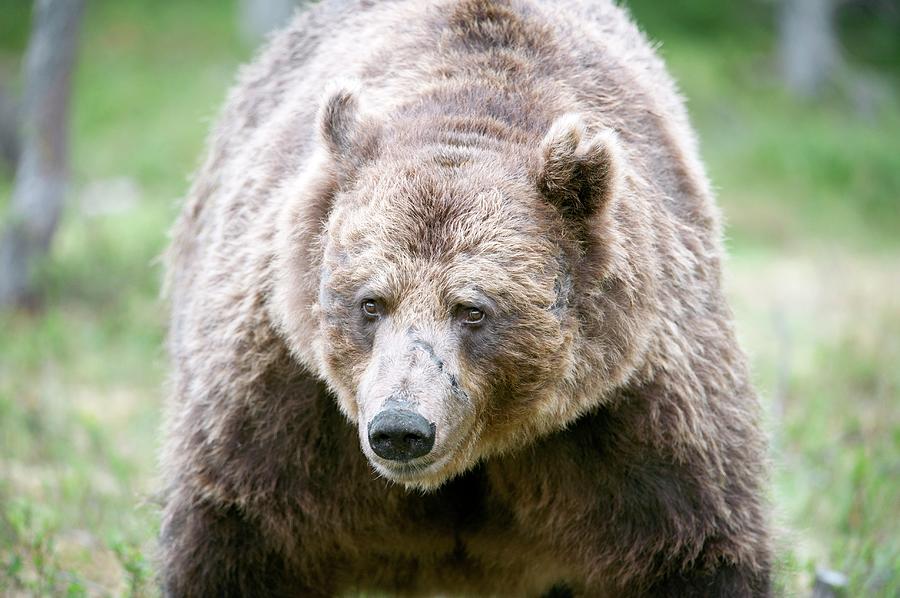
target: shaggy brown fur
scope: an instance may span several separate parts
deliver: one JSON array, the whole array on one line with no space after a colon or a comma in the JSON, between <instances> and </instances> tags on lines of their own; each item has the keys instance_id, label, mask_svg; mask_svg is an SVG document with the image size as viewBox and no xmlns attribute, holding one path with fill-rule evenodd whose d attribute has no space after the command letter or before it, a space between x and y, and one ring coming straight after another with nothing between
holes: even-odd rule
<instances>
[{"instance_id":1,"label":"shaggy brown fur","mask_svg":"<svg viewBox=\"0 0 900 598\"><path fill-rule=\"evenodd\" d=\"M359 590L411 595L756 596L769 594L770 555L763 492L765 444L757 422L757 404L721 291L719 219L681 102L658 57L625 14L608 0L363 0L322 3L298 16L243 73L228 102L175 232L169 255L173 392L164 462L168 485L161 545L164 588L172 596L323 596ZM370 447L365 428L390 401L401 402L433 422L436 438L432 453L405 464L380 458ZM476 325L465 319L473 306L485 315Z\"/></svg>"}]
</instances>

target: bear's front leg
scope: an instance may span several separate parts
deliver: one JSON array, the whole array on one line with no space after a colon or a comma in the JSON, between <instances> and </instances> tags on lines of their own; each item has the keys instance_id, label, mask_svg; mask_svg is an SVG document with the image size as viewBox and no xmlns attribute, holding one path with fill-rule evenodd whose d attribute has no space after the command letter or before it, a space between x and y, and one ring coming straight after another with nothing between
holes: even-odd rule
<instances>
[{"instance_id":1,"label":"bear's front leg","mask_svg":"<svg viewBox=\"0 0 900 598\"><path fill-rule=\"evenodd\" d=\"M769 572L756 570L748 566L737 565L732 563L722 563L713 569L709 569L698 566L692 569L676 572L658 582L647 592L638 592L633 595L690 597L705 598L765 598L773 595Z\"/></svg>"},{"instance_id":2,"label":"bear's front leg","mask_svg":"<svg viewBox=\"0 0 900 598\"><path fill-rule=\"evenodd\" d=\"M267 596L320 596L331 595L320 588L309 588L289 572L284 558L267 541L259 527L234 506L218 506L205 501L185 502L168 505L161 537L162 565L161 579L165 597L171 598Z\"/></svg>"}]
</instances>

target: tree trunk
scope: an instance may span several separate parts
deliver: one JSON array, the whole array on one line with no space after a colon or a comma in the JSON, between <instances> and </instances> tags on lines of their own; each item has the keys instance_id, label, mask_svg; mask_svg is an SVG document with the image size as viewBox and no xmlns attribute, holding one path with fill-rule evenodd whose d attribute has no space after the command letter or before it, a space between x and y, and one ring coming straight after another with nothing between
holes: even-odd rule
<instances>
[{"instance_id":1,"label":"tree trunk","mask_svg":"<svg viewBox=\"0 0 900 598\"><path fill-rule=\"evenodd\" d=\"M58 221L66 188L67 166L68 109L79 27L85 0L35 0L32 29L24 59L24 92L21 107L21 153L16 171L14 186L5 234L0 242L0 306L26 305L35 297L33 276L36 263L47 252Z\"/></svg>"},{"instance_id":2,"label":"tree trunk","mask_svg":"<svg viewBox=\"0 0 900 598\"><path fill-rule=\"evenodd\" d=\"M9 172L14 172L19 159L20 149L18 125L19 118L18 113L19 107L11 94L0 83L0 160L9 168Z\"/></svg>"},{"instance_id":3,"label":"tree trunk","mask_svg":"<svg viewBox=\"0 0 900 598\"><path fill-rule=\"evenodd\" d=\"M835 0L781 0L779 19L781 75L789 89L795 93L804 97L813 97L821 90L823 85L833 76L833 71L840 63L840 52L834 24L835 8Z\"/></svg>"}]
</instances>

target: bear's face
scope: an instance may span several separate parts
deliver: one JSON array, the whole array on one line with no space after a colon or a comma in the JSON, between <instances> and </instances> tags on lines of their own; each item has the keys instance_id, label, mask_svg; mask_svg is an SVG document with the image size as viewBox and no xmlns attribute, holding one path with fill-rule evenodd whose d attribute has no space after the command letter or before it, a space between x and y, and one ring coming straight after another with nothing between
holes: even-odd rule
<instances>
[{"instance_id":1,"label":"bear's face","mask_svg":"<svg viewBox=\"0 0 900 598\"><path fill-rule=\"evenodd\" d=\"M618 184L615 139L604 133L590 137L577 117L564 116L551 125L542 142L506 150L448 144L420 144L404 150L387 143L373 143L374 134L356 114L354 96L343 91L326 102L321 113L323 148L297 189L304 196L284 219L282 260L275 291L281 325L296 355L317 367L336 394L342 411L357 425L362 450L379 473L394 481L421 488L433 488L487 456L525 444L542 434L560 429L591 404L573 391L578 385L573 344L581 316L573 305L573 269L585 250ZM318 269L317 287L306 286L309 268Z\"/></svg>"},{"instance_id":2,"label":"bear's face","mask_svg":"<svg viewBox=\"0 0 900 598\"><path fill-rule=\"evenodd\" d=\"M483 155L479 163L461 168L433 168L426 162L373 165L349 192L339 195L328 223L319 297L325 366L345 413L358 424L361 447L377 470L394 481L430 487L471 466L478 457L504 449L536 427L558 401L558 386L571 359L568 334L560 317L562 277L560 250L547 233L555 227L552 209L543 209L533 187L509 174L498 175L502 166Z\"/></svg>"}]
</instances>

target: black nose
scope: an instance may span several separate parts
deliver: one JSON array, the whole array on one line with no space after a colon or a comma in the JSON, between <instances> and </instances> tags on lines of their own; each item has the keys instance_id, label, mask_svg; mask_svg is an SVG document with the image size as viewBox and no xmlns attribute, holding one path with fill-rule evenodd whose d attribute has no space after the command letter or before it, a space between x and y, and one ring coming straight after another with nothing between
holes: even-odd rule
<instances>
[{"instance_id":1,"label":"black nose","mask_svg":"<svg viewBox=\"0 0 900 598\"><path fill-rule=\"evenodd\" d=\"M387 409L377 414L369 424L368 433L369 442L372 449L378 456L394 461L408 461L427 454L433 448L435 437L435 425L413 411L400 409Z\"/></svg>"}]
</instances>

